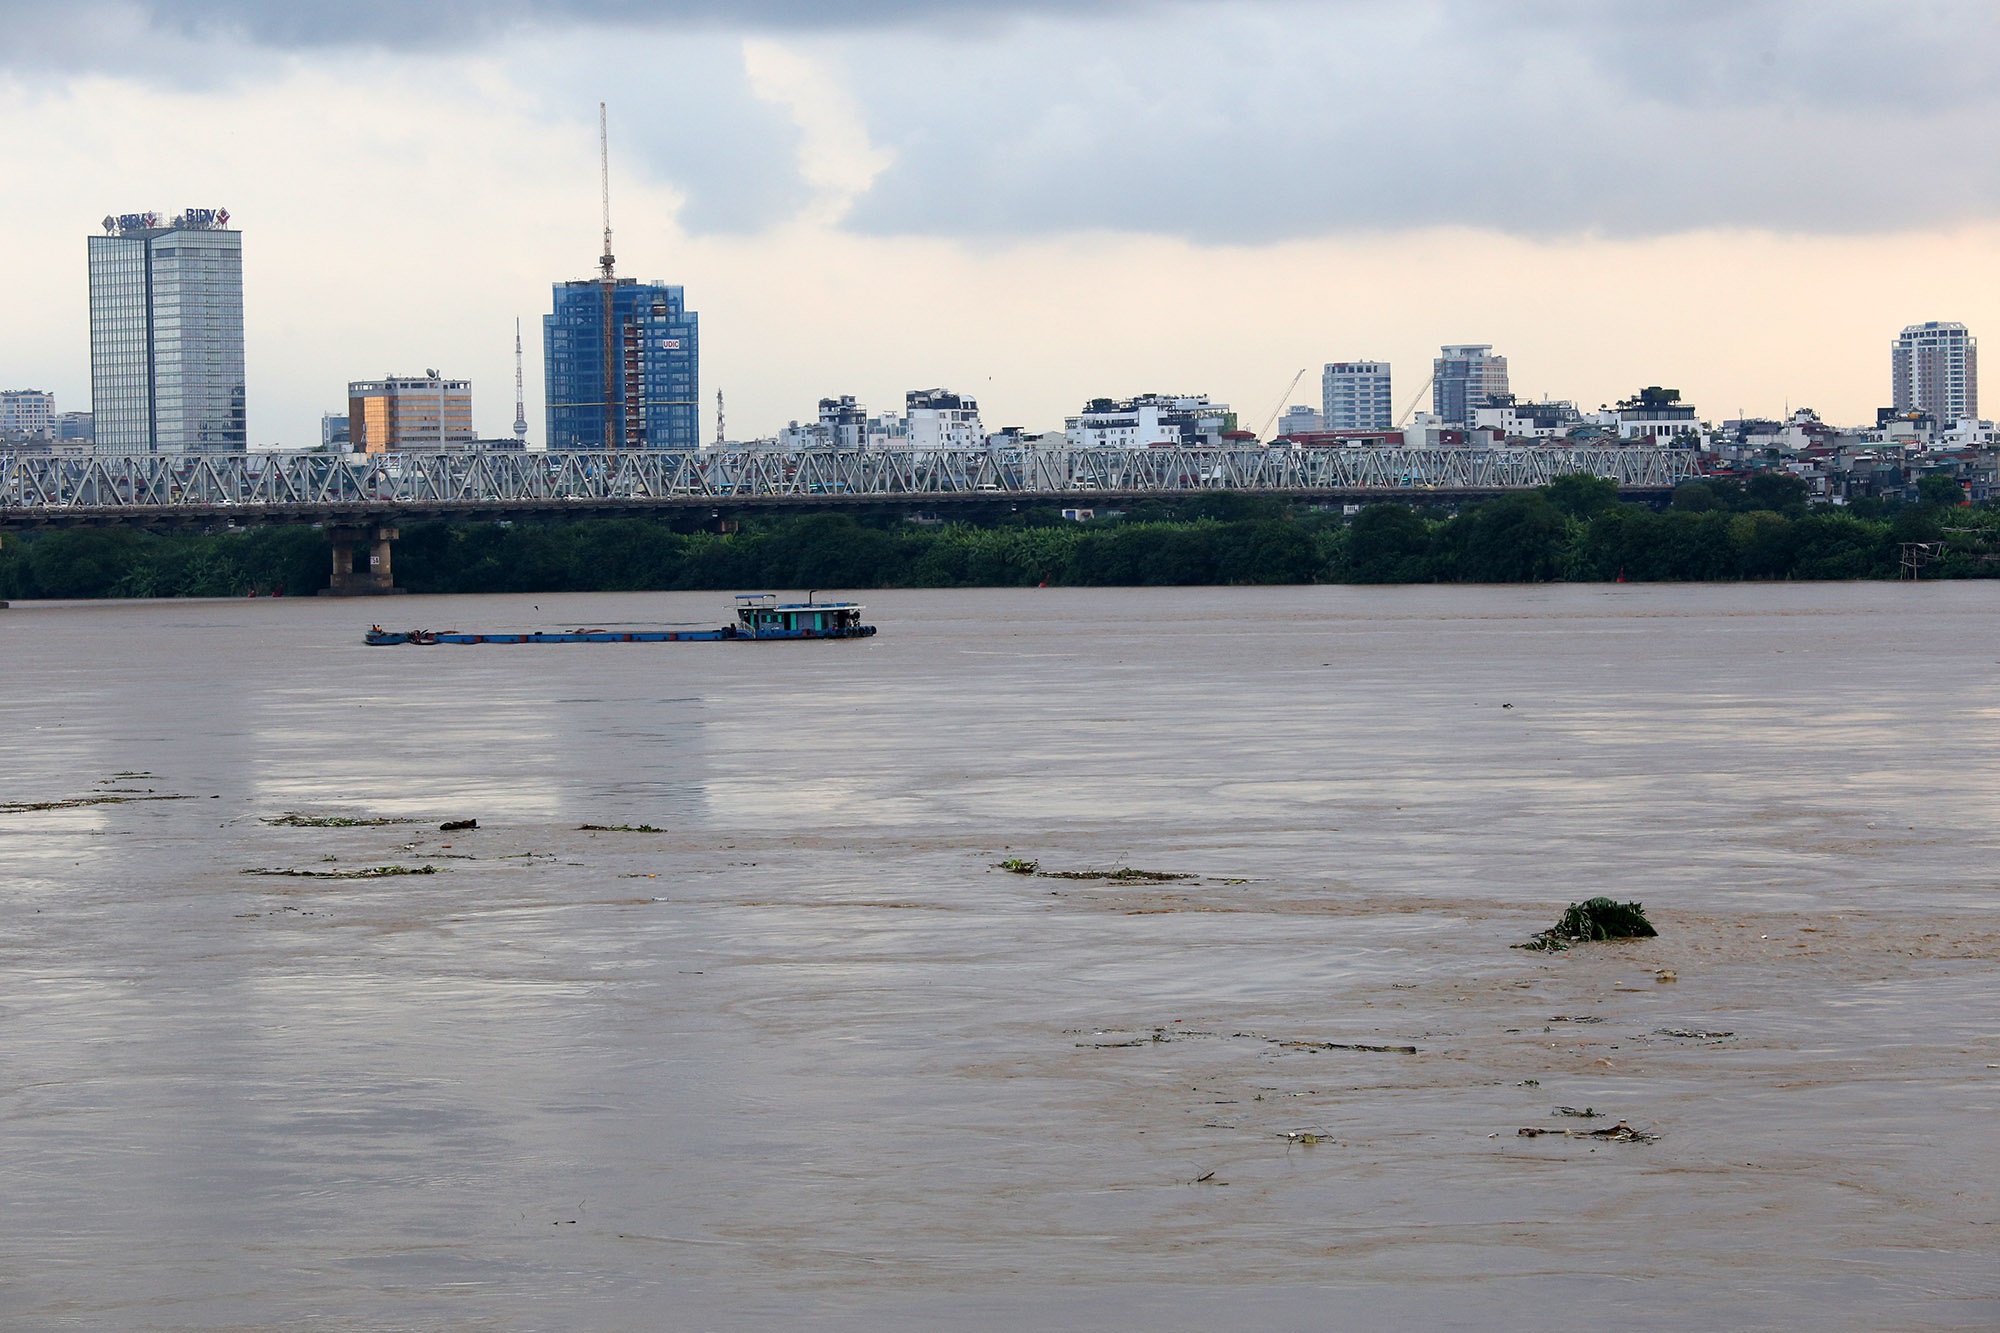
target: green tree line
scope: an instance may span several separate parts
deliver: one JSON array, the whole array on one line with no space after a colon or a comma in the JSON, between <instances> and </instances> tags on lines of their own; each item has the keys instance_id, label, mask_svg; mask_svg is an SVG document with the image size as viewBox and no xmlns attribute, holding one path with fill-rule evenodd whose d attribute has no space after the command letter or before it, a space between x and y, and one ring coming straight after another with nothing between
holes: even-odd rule
<instances>
[{"instance_id":1,"label":"green tree line","mask_svg":"<svg viewBox=\"0 0 2000 1333\"><path fill-rule=\"evenodd\" d=\"M1897 577L1908 544L1925 543L1923 577L1986 577L2000 574L2000 508L1965 506L1956 481L1931 477L1916 503L1869 501L1842 508L1808 505L1803 482L1777 473L1743 484L1708 480L1685 483L1664 510L1621 502L1610 482L1581 476L1451 510L1373 503L1352 516L1248 495L1215 495L1137 504L1120 516L1073 524L1051 510L1008 513L983 521L913 524L894 514L821 513L745 520L740 532L683 531L656 519L408 525L393 552L398 585L423 593L1064 585L1113 586L1229 584L1860 579ZM329 560L324 534L310 528L259 528L208 534L82 529L9 534L0 544L0 597L39 598L308 595L326 586Z\"/></svg>"}]
</instances>

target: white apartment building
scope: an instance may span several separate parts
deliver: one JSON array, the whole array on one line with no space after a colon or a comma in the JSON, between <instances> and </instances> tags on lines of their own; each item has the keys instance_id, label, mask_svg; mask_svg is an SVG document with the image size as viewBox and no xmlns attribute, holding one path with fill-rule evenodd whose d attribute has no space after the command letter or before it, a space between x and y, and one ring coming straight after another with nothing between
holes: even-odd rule
<instances>
[{"instance_id":1,"label":"white apartment building","mask_svg":"<svg viewBox=\"0 0 2000 1333\"><path fill-rule=\"evenodd\" d=\"M45 391L31 390L0 391L0 436L50 438L54 436L56 419L53 394Z\"/></svg>"},{"instance_id":2,"label":"white apartment building","mask_svg":"<svg viewBox=\"0 0 2000 1333\"><path fill-rule=\"evenodd\" d=\"M1322 430L1385 430L1395 426L1390 363L1359 361L1325 364L1322 376Z\"/></svg>"},{"instance_id":3,"label":"white apartment building","mask_svg":"<svg viewBox=\"0 0 2000 1333\"><path fill-rule=\"evenodd\" d=\"M921 450L942 449L972 449L984 446L985 437L976 400L941 389L911 391L906 394L906 409L903 420L906 434L902 447Z\"/></svg>"},{"instance_id":4,"label":"white apartment building","mask_svg":"<svg viewBox=\"0 0 2000 1333\"><path fill-rule=\"evenodd\" d=\"M1500 439L1548 440L1563 438L1580 418L1573 405L1567 402L1533 403L1524 404L1509 401L1501 405L1479 407L1474 414L1473 429L1493 432Z\"/></svg>"},{"instance_id":5,"label":"white apartment building","mask_svg":"<svg viewBox=\"0 0 2000 1333\"><path fill-rule=\"evenodd\" d=\"M1906 327L1892 346L1892 402L1898 412L1926 411L1939 423L1978 418L1976 343L1963 323L1932 321Z\"/></svg>"},{"instance_id":6,"label":"white apartment building","mask_svg":"<svg viewBox=\"0 0 2000 1333\"><path fill-rule=\"evenodd\" d=\"M1222 434L1235 429L1236 417L1226 404L1211 403L1206 395L1180 396L1149 394L1125 400L1093 399L1080 414L1066 418L1065 436L1070 447L1094 449L1131 449L1167 446L1220 447Z\"/></svg>"},{"instance_id":7,"label":"white apartment building","mask_svg":"<svg viewBox=\"0 0 2000 1333\"><path fill-rule=\"evenodd\" d=\"M1649 440L1663 447L1698 447L1705 432L1694 408L1681 402L1679 391L1652 386L1617 404L1613 418L1619 440L1629 442Z\"/></svg>"},{"instance_id":8,"label":"white apartment building","mask_svg":"<svg viewBox=\"0 0 2000 1333\"><path fill-rule=\"evenodd\" d=\"M867 418L864 433L864 447L870 450L899 449L909 447L909 421L904 415L894 412L885 412Z\"/></svg>"}]
</instances>

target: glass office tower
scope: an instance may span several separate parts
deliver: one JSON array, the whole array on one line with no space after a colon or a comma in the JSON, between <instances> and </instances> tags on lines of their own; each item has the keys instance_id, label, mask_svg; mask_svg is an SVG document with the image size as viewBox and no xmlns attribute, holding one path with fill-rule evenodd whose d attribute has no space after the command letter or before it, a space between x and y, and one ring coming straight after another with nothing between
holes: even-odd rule
<instances>
[{"instance_id":1,"label":"glass office tower","mask_svg":"<svg viewBox=\"0 0 2000 1333\"><path fill-rule=\"evenodd\" d=\"M606 284L596 278L562 283L553 287L553 313L544 317L547 447L552 450L619 448L693 450L699 446L698 316L685 308L684 288L626 278L610 285L609 339L606 324ZM606 375L607 347L610 361L609 384Z\"/></svg>"},{"instance_id":2,"label":"glass office tower","mask_svg":"<svg viewBox=\"0 0 2000 1333\"><path fill-rule=\"evenodd\" d=\"M152 212L105 218L105 234L88 237L93 405L98 453L239 453L247 448L240 232L226 229L227 210L192 209L165 222Z\"/></svg>"}]
</instances>

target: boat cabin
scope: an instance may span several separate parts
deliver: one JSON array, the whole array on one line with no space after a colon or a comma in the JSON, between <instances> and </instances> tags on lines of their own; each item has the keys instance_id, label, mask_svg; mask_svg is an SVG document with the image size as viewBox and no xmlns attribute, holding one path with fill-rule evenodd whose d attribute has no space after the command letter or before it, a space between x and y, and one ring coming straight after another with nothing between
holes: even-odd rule
<instances>
[{"instance_id":1,"label":"boat cabin","mask_svg":"<svg viewBox=\"0 0 2000 1333\"><path fill-rule=\"evenodd\" d=\"M819 603L810 599L805 603L780 603L775 594L740 594L736 596L737 619L734 629L737 638L830 638L863 637L873 634L874 628L861 623L862 605L850 602Z\"/></svg>"}]
</instances>

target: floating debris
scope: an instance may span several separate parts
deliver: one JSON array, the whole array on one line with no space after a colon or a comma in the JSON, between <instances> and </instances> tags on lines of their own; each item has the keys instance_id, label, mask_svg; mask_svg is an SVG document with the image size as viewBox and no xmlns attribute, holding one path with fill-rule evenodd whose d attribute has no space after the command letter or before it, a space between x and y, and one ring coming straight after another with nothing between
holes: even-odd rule
<instances>
[{"instance_id":1,"label":"floating debris","mask_svg":"<svg viewBox=\"0 0 2000 1333\"><path fill-rule=\"evenodd\" d=\"M1277 1038L1254 1032L1239 1032L1230 1035L1235 1038L1246 1038L1264 1041L1282 1048L1320 1051L1343 1050L1363 1052L1414 1054L1419 1053L1415 1045L1351 1043Z\"/></svg>"},{"instance_id":2,"label":"floating debris","mask_svg":"<svg viewBox=\"0 0 2000 1333\"><path fill-rule=\"evenodd\" d=\"M439 873L439 868L433 865L414 867L388 865L346 870L304 870L292 868L249 868L239 872L248 875L335 880L352 880L417 875L433 875Z\"/></svg>"},{"instance_id":3,"label":"floating debris","mask_svg":"<svg viewBox=\"0 0 2000 1333\"><path fill-rule=\"evenodd\" d=\"M65 799L45 802L14 802L0 803L0 814L22 813L58 810L147 801L169 801L190 799L180 795L101 795L90 797Z\"/></svg>"},{"instance_id":4,"label":"floating debris","mask_svg":"<svg viewBox=\"0 0 2000 1333\"><path fill-rule=\"evenodd\" d=\"M631 825L603 825L586 823L579 826L577 831L602 832L648 833L662 833L667 831L647 824Z\"/></svg>"},{"instance_id":5,"label":"floating debris","mask_svg":"<svg viewBox=\"0 0 2000 1333\"><path fill-rule=\"evenodd\" d=\"M419 823L418 819L405 817L373 817L317 816L289 812L281 816L264 818L260 821L269 826L325 828L374 827Z\"/></svg>"},{"instance_id":6,"label":"floating debris","mask_svg":"<svg viewBox=\"0 0 2000 1333\"><path fill-rule=\"evenodd\" d=\"M1555 1116L1564 1116L1576 1118L1600 1118L1601 1114L1589 1107L1580 1109L1569 1106L1557 1106L1550 1113Z\"/></svg>"},{"instance_id":7,"label":"floating debris","mask_svg":"<svg viewBox=\"0 0 2000 1333\"><path fill-rule=\"evenodd\" d=\"M1612 1142L1649 1143L1656 1141L1657 1135L1633 1129L1623 1120L1613 1126L1597 1130L1583 1130L1536 1127L1524 1127L1517 1130L1518 1137L1531 1138L1554 1136Z\"/></svg>"},{"instance_id":8,"label":"floating debris","mask_svg":"<svg viewBox=\"0 0 2000 1333\"><path fill-rule=\"evenodd\" d=\"M473 830L478 829L478 821L474 819L463 819L443 822L439 827L439 832L451 832Z\"/></svg>"},{"instance_id":9,"label":"floating debris","mask_svg":"<svg viewBox=\"0 0 2000 1333\"><path fill-rule=\"evenodd\" d=\"M1596 897L1570 906L1556 925L1513 947L1537 951L1564 951L1576 943L1656 937L1658 933L1644 914L1641 904L1634 902L1620 904L1607 897Z\"/></svg>"},{"instance_id":10,"label":"floating debris","mask_svg":"<svg viewBox=\"0 0 2000 1333\"><path fill-rule=\"evenodd\" d=\"M1164 883L1195 879L1195 875L1187 873L1165 872L1125 867L1109 870L1092 869L1069 871L1041 869L1039 861L1019 858L1013 858L995 864L994 868L1018 875L1076 881L1100 881L1118 883Z\"/></svg>"},{"instance_id":11,"label":"floating debris","mask_svg":"<svg viewBox=\"0 0 2000 1333\"><path fill-rule=\"evenodd\" d=\"M1664 1028L1655 1031L1654 1035L1687 1040L1713 1040L1732 1037L1736 1034L1732 1031L1714 1031L1678 1028Z\"/></svg>"},{"instance_id":12,"label":"floating debris","mask_svg":"<svg viewBox=\"0 0 2000 1333\"><path fill-rule=\"evenodd\" d=\"M1012 858L999 863L994 867L1010 873L1027 876L1035 875L1039 869L1039 861L1028 859Z\"/></svg>"}]
</instances>

